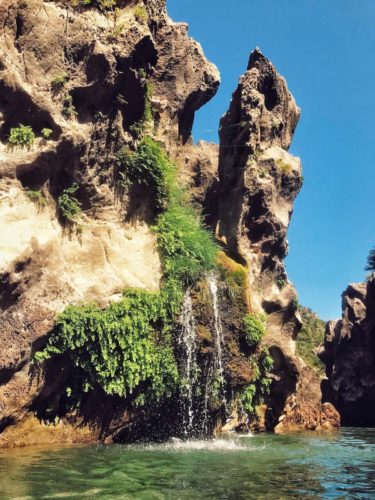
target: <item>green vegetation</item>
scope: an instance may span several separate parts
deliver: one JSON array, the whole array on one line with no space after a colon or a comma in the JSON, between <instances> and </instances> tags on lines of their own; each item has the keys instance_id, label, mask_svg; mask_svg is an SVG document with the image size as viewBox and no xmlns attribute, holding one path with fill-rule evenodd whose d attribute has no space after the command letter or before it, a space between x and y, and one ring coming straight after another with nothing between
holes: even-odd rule
<instances>
[{"instance_id":1,"label":"green vegetation","mask_svg":"<svg viewBox=\"0 0 375 500\"><path fill-rule=\"evenodd\" d=\"M35 190L25 189L25 193L28 198L40 208L44 208L47 204L47 200L43 194L40 190Z\"/></svg>"},{"instance_id":2,"label":"green vegetation","mask_svg":"<svg viewBox=\"0 0 375 500\"><path fill-rule=\"evenodd\" d=\"M325 322L318 317L314 312L307 308L303 307L300 310L303 325L296 340L297 353L308 365L317 370L320 374L324 375L324 365L313 351L315 349L321 345L324 339L325 326Z\"/></svg>"},{"instance_id":3,"label":"green vegetation","mask_svg":"<svg viewBox=\"0 0 375 500\"><path fill-rule=\"evenodd\" d=\"M138 290L128 290L119 303L113 304L103 311L97 305L69 306L58 318L52 335L45 350L36 354L35 359L40 362L60 354L69 353L71 359L78 372L79 392L87 392L98 385L109 395L130 396L143 383L148 396L158 400L162 395L170 396L178 380L178 372L169 331L170 321L168 300L172 297L163 292L154 294Z\"/></svg>"},{"instance_id":4,"label":"green vegetation","mask_svg":"<svg viewBox=\"0 0 375 500\"><path fill-rule=\"evenodd\" d=\"M131 152L129 148L122 147L117 155L118 168L121 186L128 190L134 184L142 185L148 188L153 197L155 205L158 211L165 210L159 217L154 229L157 235L159 251L163 261L165 277L180 280L186 284L195 281L205 272L215 267L216 263L217 247L212 238L210 232L205 229L199 216L193 208L188 205L184 191L178 186L176 169L160 145L149 137L145 137L141 142L135 152Z\"/></svg>"},{"instance_id":5,"label":"green vegetation","mask_svg":"<svg viewBox=\"0 0 375 500\"><path fill-rule=\"evenodd\" d=\"M244 331L246 340L249 346L253 347L257 345L265 334L266 330L266 317L263 315L247 314L244 318Z\"/></svg>"},{"instance_id":6,"label":"green vegetation","mask_svg":"<svg viewBox=\"0 0 375 500\"><path fill-rule=\"evenodd\" d=\"M245 387L240 394L240 400L243 411L251 417L255 417L257 406L263 402L264 398L269 392L272 381L268 376L268 373L272 370L273 364L273 359L269 354L268 349L264 348L259 359L255 354L252 358L252 365L254 374L253 377L253 382Z\"/></svg>"},{"instance_id":7,"label":"green vegetation","mask_svg":"<svg viewBox=\"0 0 375 500\"><path fill-rule=\"evenodd\" d=\"M51 87L54 92L59 92L65 85L69 79L69 77L67 73L63 73L56 75L56 76L51 82Z\"/></svg>"},{"instance_id":8,"label":"green vegetation","mask_svg":"<svg viewBox=\"0 0 375 500\"><path fill-rule=\"evenodd\" d=\"M174 183L175 169L171 164L166 154L158 143L147 137L142 140L135 152L133 152L127 147L122 147L117 154L117 165L121 180L122 186L126 189L135 184L146 186L150 190L155 201L156 207L159 212L168 202L171 188Z\"/></svg>"},{"instance_id":9,"label":"green vegetation","mask_svg":"<svg viewBox=\"0 0 375 500\"><path fill-rule=\"evenodd\" d=\"M41 131L42 137L47 140L47 138L48 140L53 133L53 130L48 128L43 128Z\"/></svg>"},{"instance_id":10,"label":"green vegetation","mask_svg":"<svg viewBox=\"0 0 375 500\"><path fill-rule=\"evenodd\" d=\"M81 204L74 195L79 187L75 182L71 187L68 188L63 191L62 195L59 196L57 203L60 213L65 222L74 223L77 221L77 217L81 214Z\"/></svg>"},{"instance_id":11,"label":"green vegetation","mask_svg":"<svg viewBox=\"0 0 375 500\"><path fill-rule=\"evenodd\" d=\"M148 20L148 15L147 11L145 7L140 5L138 5L133 9L135 19L141 24L146 24Z\"/></svg>"},{"instance_id":12,"label":"green vegetation","mask_svg":"<svg viewBox=\"0 0 375 500\"><path fill-rule=\"evenodd\" d=\"M153 92L153 83L146 81L146 75L145 71L141 69L139 73L140 77L143 81L144 95L144 110L143 115L140 120L132 124L129 128L130 132L137 138L141 137L144 133L149 125L153 120L153 113L152 104L151 100Z\"/></svg>"},{"instance_id":13,"label":"green vegetation","mask_svg":"<svg viewBox=\"0 0 375 500\"><path fill-rule=\"evenodd\" d=\"M226 291L227 295L230 300L240 300L244 303L247 303L248 285L248 269L232 259L224 252L220 250L217 260L218 268L222 280L226 286Z\"/></svg>"},{"instance_id":14,"label":"green vegetation","mask_svg":"<svg viewBox=\"0 0 375 500\"><path fill-rule=\"evenodd\" d=\"M35 354L35 360L41 362L62 355L69 356L75 367L75 381L67 392L73 401L81 394L99 386L108 394L132 397L136 406L171 395L179 385L178 369L172 345L171 328L176 316L180 311L185 284L199 278L204 272L215 266L217 249L209 232L203 227L200 218L188 204L184 193L178 186L175 166L168 158L161 145L147 137L139 145L135 153L122 148L117 157L127 186L140 181L149 187L159 208L164 210L157 219L154 227L163 264L164 277L161 292L151 293L136 289L124 291L122 300L103 310L95 305L69 306L57 319L54 330L44 350ZM74 185L59 198L60 209L64 208L66 218L74 218L80 207L78 201L72 197L78 187Z\"/></svg>"},{"instance_id":15,"label":"green vegetation","mask_svg":"<svg viewBox=\"0 0 375 500\"><path fill-rule=\"evenodd\" d=\"M375 272L375 246L370 252L367 259L367 264L365 268L365 270L371 272L371 273Z\"/></svg>"},{"instance_id":16,"label":"green vegetation","mask_svg":"<svg viewBox=\"0 0 375 500\"><path fill-rule=\"evenodd\" d=\"M11 128L9 137L8 142L11 147L15 147L18 146L30 148L35 138L35 135L31 126L20 124L19 123L19 127Z\"/></svg>"},{"instance_id":17,"label":"green vegetation","mask_svg":"<svg viewBox=\"0 0 375 500\"><path fill-rule=\"evenodd\" d=\"M77 114L75 107L73 103L73 99L72 97L69 93L65 95L63 102L62 114L68 119L70 119L76 116Z\"/></svg>"},{"instance_id":18,"label":"green vegetation","mask_svg":"<svg viewBox=\"0 0 375 500\"><path fill-rule=\"evenodd\" d=\"M164 213L160 217L155 230L157 234L159 250L164 264L164 271L167 277L189 284L197 280L206 272L214 268L216 263L217 247L213 240L211 235L203 226L200 218L192 208L175 204Z\"/></svg>"}]
</instances>

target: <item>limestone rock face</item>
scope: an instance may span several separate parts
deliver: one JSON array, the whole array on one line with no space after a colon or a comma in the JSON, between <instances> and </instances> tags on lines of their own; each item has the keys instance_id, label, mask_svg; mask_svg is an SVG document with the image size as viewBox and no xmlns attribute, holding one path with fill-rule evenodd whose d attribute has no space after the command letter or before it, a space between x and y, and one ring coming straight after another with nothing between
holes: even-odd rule
<instances>
[{"instance_id":1,"label":"limestone rock face","mask_svg":"<svg viewBox=\"0 0 375 500\"><path fill-rule=\"evenodd\" d=\"M228 111L220 123L220 145L205 143L193 144L191 133L195 112L216 94L220 79L217 68L206 59L199 44L188 36L187 24L170 21L163 0L127 1L113 18L93 8L72 9L63 1L35 0L4 0L0 2L0 426L0 446L115 439L126 423L129 436L144 423L136 410L132 414L123 399L89 393L86 406L97 426L90 427L77 415L67 415L53 431L33 417L40 401L53 401L53 395L60 389L69 369L63 359L53 365L52 372L36 374L31 362L33 353L45 344L56 317L67 305L96 302L103 307L119 299L123 290L129 287L158 290L161 278L161 265L150 223L155 220L155 207L147 190L119 197L116 181L116 152L123 146L134 147L139 139L137 129L161 141L179 168L179 178L222 244L229 268L245 273L248 280L238 305L234 306L230 286L217 282L221 327L213 313L213 298L206 281L196 293L197 332L201 358L205 364L217 346L213 336L214 325L223 335L223 367L231 395L253 381L255 371L248 350L243 348L243 319L246 313L268 313L267 332L264 342L274 360L272 391L266 403L264 426L279 431L328 428L337 425L337 414L330 404L321 405L318 377L295 355L295 339L300 327L295 290L287 278L283 262L288 250L286 236L294 201L302 185L300 160L287 153L300 113L284 80L257 48L251 55L247 71L241 79ZM79 186L77 196L83 208L77 225L63 225L59 208L59 196L75 183ZM21 124L31 126L37 138L27 147L8 147L9 131ZM151 416L156 427L163 424L163 413ZM148 14L140 19L133 8L139 6ZM39 192L43 198L32 201L31 193ZM144 123L147 113L152 114L151 123ZM42 129L48 129L49 138L43 137Z\"/></svg>"},{"instance_id":2,"label":"limestone rock face","mask_svg":"<svg viewBox=\"0 0 375 500\"><path fill-rule=\"evenodd\" d=\"M366 283L350 284L342 296L342 318L337 321L327 322L324 343L318 355L326 365L326 373L328 378L323 387L323 395L325 400L333 403L341 415L344 425L366 425L373 426L375 422L375 278L374 276Z\"/></svg>"},{"instance_id":3,"label":"limestone rock face","mask_svg":"<svg viewBox=\"0 0 375 500\"><path fill-rule=\"evenodd\" d=\"M323 418L319 377L296 356L294 340L301 326L297 305L296 293L286 274L283 261L288 252L287 233L294 201L302 185L301 162L287 152L300 115L300 111L288 89L284 78L279 75L272 64L257 48L251 55L247 71L241 78L234 94L228 111L223 117L220 124L220 138L218 203L216 234L230 252L246 263L249 269L250 307L253 312L268 314L266 343L275 362L274 378L268 403L270 407L269 426L281 432L290 429L319 429ZM292 399L301 403L295 405Z\"/></svg>"},{"instance_id":4,"label":"limestone rock face","mask_svg":"<svg viewBox=\"0 0 375 500\"><path fill-rule=\"evenodd\" d=\"M146 223L150 207L145 193L126 204L118 198L114 184L115 153L120 144L134 143L131 127L142 119L146 105L144 75L151 90L149 94L154 115L153 135L165 142L172 154L177 155L178 147L189 138L195 111L214 95L220 81L216 67L206 59L199 45L188 36L186 24L174 24L167 16L164 0L148 0L145 4L149 20L137 20L133 11L138 2L130 2L119 13L116 21L95 9L74 10L65 6L65 2L4 0L0 6L0 369L0 427L4 428L22 418L42 389L44 381L30 377L30 357L44 342L53 325L56 314L70 304L95 302L103 306L119 299L124 288L133 287L154 290L159 288L161 268L154 235ZM82 203L82 214L79 224L72 230L64 228L58 215L57 204L62 191L74 183L79 185L78 197ZM20 124L30 125L37 137L31 146L10 148L7 143L10 130ZM42 205L35 204L27 195L28 190L41 191L44 200ZM41 130L51 129L49 140L41 138Z\"/></svg>"}]
</instances>

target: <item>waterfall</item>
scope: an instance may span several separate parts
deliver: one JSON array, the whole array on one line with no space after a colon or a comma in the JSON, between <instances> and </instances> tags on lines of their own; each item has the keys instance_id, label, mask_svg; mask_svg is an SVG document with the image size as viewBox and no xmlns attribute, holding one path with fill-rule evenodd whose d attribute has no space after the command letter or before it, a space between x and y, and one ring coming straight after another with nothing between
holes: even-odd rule
<instances>
[{"instance_id":1,"label":"waterfall","mask_svg":"<svg viewBox=\"0 0 375 500\"><path fill-rule=\"evenodd\" d=\"M182 360L181 373L183 382L181 392L181 401L183 413L183 431L186 436L191 436L194 429L194 395L193 391L197 376L196 345L196 338L195 323L193 309L193 304L189 289L185 295L181 315L181 331L178 340L178 342L182 349Z\"/></svg>"},{"instance_id":2,"label":"waterfall","mask_svg":"<svg viewBox=\"0 0 375 500\"><path fill-rule=\"evenodd\" d=\"M185 438L196 437L206 437L209 433L210 422L209 407L212 398L219 399L223 405L227 415L227 407L223 361L224 337L218 299L218 286L216 276L212 274L207 277L207 282L211 298L213 315L212 331L213 337L213 352L203 370L198 361L198 343L196 331L196 323L193 308L193 303L190 290L185 293L180 319L181 328L177 339L180 353L180 371L181 377L180 404L182 420L182 433ZM199 356L199 362L203 361Z\"/></svg>"},{"instance_id":3,"label":"waterfall","mask_svg":"<svg viewBox=\"0 0 375 500\"><path fill-rule=\"evenodd\" d=\"M211 274L208 277L208 283L211 295L214 315L214 343L215 347L214 352L214 373L218 375L222 393L222 400L226 411L227 409L227 404L225 392L225 384L222 353L224 343L223 330L219 311L218 296L218 290L217 279L215 275Z\"/></svg>"}]
</instances>

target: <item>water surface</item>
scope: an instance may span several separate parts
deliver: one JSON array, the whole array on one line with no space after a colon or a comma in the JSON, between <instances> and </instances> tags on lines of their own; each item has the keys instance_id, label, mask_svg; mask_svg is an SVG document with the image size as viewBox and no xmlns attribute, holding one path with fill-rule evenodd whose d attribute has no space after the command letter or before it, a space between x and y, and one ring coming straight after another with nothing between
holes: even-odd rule
<instances>
[{"instance_id":1,"label":"water surface","mask_svg":"<svg viewBox=\"0 0 375 500\"><path fill-rule=\"evenodd\" d=\"M0 499L74 499L89 498L112 499L229 499L338 498L375 499L375 429L345 429L335 435L308 434L285 436L266 435L246 436L232 436L211 441L180 442L176 441L159 445L126 445L70 447L50 449L26 449L0 452Z\"/></svg>"}]
</instances>

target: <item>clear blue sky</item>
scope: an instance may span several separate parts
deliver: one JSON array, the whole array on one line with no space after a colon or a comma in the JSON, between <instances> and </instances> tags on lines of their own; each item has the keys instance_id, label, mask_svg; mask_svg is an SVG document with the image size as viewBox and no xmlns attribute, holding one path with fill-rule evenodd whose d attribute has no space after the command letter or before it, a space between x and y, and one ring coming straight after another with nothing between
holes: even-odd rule
<instances>
[{"instance_id":1,"label":"clear blue sky","mask_svg":"<svg viewBox=\"0 0 375 500\"><path fill-rule=\"evenodd\" d=\"M362 281L365 276L364 267L369 250L375 242L375 0L167 0L169 15L176 21L188 21L190 35L200 42L207 57L217 65L221 73L222 83L217 96L197 113L194 130L194 139L217 140L217 135L203 130L217 129L220 116L225 112L240 75L245 71L250 51L257 45L287 80L289 87L302 111L301 117L290 152L302 158L305 184L297 200L289 232L290 253L287 259L288 276L296 285L301 303L312 308L325 320L341 316L341 294L349 282Z\"/></svg>"}]
</instances>

